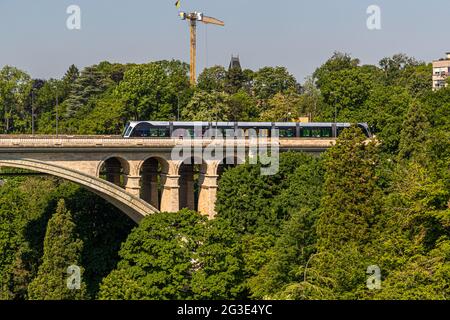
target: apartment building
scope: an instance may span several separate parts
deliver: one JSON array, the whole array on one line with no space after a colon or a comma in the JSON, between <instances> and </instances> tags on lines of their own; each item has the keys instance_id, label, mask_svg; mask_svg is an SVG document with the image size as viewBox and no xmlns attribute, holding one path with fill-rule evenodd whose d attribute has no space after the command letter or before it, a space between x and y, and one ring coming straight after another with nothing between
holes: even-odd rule
<instances>
[{"instance_id":1,"label":"apartment building","mask_svg":"<svg viewBox=\"0 0 450 320\"><path fill-rule=\"evenodd\" d=\"M446 57L447 58L434 61L433 62L433 74L432 78L433 82L433 90L438 90L444 87L448 87L447 79L449 75L450 71L450 52L446 52Z\"/></svg>"}]
</instances>

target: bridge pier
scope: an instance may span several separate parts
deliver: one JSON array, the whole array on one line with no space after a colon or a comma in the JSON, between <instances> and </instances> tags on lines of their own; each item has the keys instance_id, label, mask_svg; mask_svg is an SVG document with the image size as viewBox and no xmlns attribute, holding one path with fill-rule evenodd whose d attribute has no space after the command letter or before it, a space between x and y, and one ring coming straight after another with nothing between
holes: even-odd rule
<instances>
[{"instance_id":1,"label":"bridge pier","mask_svg":"<svg viewBox=\"0 0 450 320\"><path fill-rule=\"evenodd\" d=\"M160 212L177 212L180 210L179 201L179 196L180 190L179 181L180 177L179 175L175 175L161 174L161 180L163 187L162 197L161 202L161 207Z\"/></svg>"},{"instance_id":2,"label":"bridge pier","mask_svg":"<svg viewBox=\"0 0 450 320\"><path fill-rule=\"evenodd\" d=\"M215 205L217 196L218 184L218 175L208 175L204 173L200 173L199 183L200 187L199 194L198 207L198 211L202 214L207 216L211 219L215 217L216 213L215 209Z\"/></svg>"},{"instance_id":3,"label":"bridge pier","mask_svg":"<svg viewBox=\"0 0 450 320\"><path fill-rule=\"evenodd\" d=\"M140 197L140 192L141 188L140 183L141 177L139 176L133 176L129 175L125 177L125 190L132 195L138 197Z\"/></svg>"}]
</instances>

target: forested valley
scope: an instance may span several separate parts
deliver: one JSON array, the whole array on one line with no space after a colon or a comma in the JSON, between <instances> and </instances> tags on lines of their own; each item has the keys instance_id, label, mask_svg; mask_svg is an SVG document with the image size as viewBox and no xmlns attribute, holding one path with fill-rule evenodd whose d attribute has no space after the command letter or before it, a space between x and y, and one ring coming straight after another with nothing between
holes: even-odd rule
<instances>
[{"instance_id":1,"label":"forested valley","mask_svg":"<svg viewBox=\"0 0 450 320\"><path fill-rule=\"evenodd\" d=\"M193 211L183 210L177 213L159 213L145 218L139 226L113 206L79 186L53 177L0 176L0 300L78 299L412 299L450 299L450 87L435 91L431 89L432 65L401 54L382 59L378 65L362 65L359 60L343 53L336 53L301 83L284 67L265 67L257 71L217 66L205 69L200 75L195 89L189 85L189 65L179 61L161 61L144 64L121 64L104 62L82 69L71 66L62 79L33 79L25 72L8 65L0 70L0 129L2 134L38 134L119 135L128 120L239 121L288 121L306 116L315 122L340 122L367 122L377 138L370 141L356 128L345 130L336 145L319 157L301 153L281 153L279 173L272 176L261 176L259 165L243 164L226 170L220 179L215 219L210 220ZM79 291L66 288L67 268L70 264L80 266L82 283ZM381 272L381 288L370 290L367 286L369 266L377 266Z\"/></svg>"}]
</instances>

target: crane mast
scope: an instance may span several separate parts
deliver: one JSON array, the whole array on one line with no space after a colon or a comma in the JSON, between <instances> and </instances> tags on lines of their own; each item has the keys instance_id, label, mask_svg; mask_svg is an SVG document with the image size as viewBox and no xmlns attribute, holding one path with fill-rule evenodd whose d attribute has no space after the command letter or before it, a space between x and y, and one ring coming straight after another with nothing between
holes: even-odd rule
<instances>
[{"instance_id":1,"label":"crane mast","mask_svg":"<svg viewBox=\"0 0 450 320\"><path fill-rule=\"evenodd\" d=\"M192 86L195 86L196 82L196 31L197 21L195 20L190 20L190 82Z\"/></svg>"},{"instance_id":2,"label":"crane mast","mask_svg":"<svg viewBox=\"0 0 450 320\"><path fill-rule=\"evenodd\" d=\"M212 24L220 26L225 26L224 22L212 17L204 16L203 13L196 12L190 13L180 12L180 16L182 20L186 20L189 22L190 30L190 82L192 86L196 86L196 60L197 34L196 36L197 30L197 21L200 21L205 24Z\"/></svg>"}]
</instances>

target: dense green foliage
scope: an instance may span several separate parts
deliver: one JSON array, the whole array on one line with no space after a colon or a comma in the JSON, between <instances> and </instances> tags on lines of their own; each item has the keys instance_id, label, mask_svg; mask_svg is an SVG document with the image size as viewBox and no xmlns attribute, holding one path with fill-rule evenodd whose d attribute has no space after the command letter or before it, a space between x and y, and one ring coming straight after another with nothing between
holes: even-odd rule
<instances>
[{"instance_id":1,"label":"dense green foliage","mask_svg":"<svg viewBox=\"0 0 450 320\"><path fill-rule=\"evenodd\" d=\"M28 285L37 275L39 267L43 264L44 242L48 221L56 211L57 201L64 199L68 210L72 213L72 219L76 226L74 232L83 243L80 267L84 268L84 274L83 279L86 285L89 296L95 297L100 282L115 266L119 258L117 252L121 244L126 238L134 224L118 210L93 194L72 184L48 178L8 178L2 180L4 184L0 189L0 248L2 253L0 263L0 275L1 283L0 298L5 299L25 299L28 295Z\"/></svg>"},{"instance_id":2,"label":"dense green foliage","mask_svg":"<svg viewBox=\"0 0 450 320\"><path fill-rule=\"evenodd\" d=\"M66 209L64 200L60 200L57 207L56 212L48 222L44 244L43 260L38 270L37 276L33 280L28 287L28 297L32 300L51 300L86 299L86 286L84 282L79 283L79 290L71 290L67 284L67 271L70 266L79 266L81 261L81 255L83 243L75 233L75 224L72 219L71 213ZM82 279L83 273L83 269L80 268L80 279Z\"/></svg>"},{"instance_id":3,"label":"dense green foliage","mask_svg":"<svg viewBox=\"0 0 450 320\"><path fill-rule=\"evenodd\" d=\"M147 218L140 226L132 232L122 247L120 254L121 260L116 270L104 279L99 296L102 299L229 299L242 297L242 259L239 258L241 250L232 231L223 226L216 227L214 222L208 224L205 218L194 212L185 210L178 213L160 213Z\"/></svg>"},{"instance_id":4,"label":"dense green foliage","mask_svg":"<svg viewBox=\"0 0 450 320\"><path fill-rule=\"evenodd\" d=\"M137 227L115 208L77 186L53 178L0 177L0 298L5 299L84 298L119 299L450 299L450 88L431 91L431 66L401 54L382 59L378 66L366 65L346 54L336 53L300 86L292 75L283 67L266 67L256 71L216 66L202 71L196 88L189 87L188 65L178 61L162 61L139 65L124 65L105 62L80 70L72 65L63 78L46 80L32 79L24 72L12 67L4 67L0 72L0 124L4 133L31 133L32 113L35 117L35 132L48 134L55 133L58 119L58 133L93 134L120 134L126 121L137 119L172 120L287 121L307 116L317 121L367 122L377 138L369 143L356 127L343 132L336 145L320 156L289 152L281 153L279 173L262 177L259 165L246 164L226 169L220 178L216 206L217 218L210 222L196 212L161 213L148 217ZM66 275L60 270L75 262L83 269L83 291L69 292L60 285ZM381 290L367 288L368 266L377 266L381 272ZM67 209L56 205L62 199Z\"/></svg>"}]
</instances>

